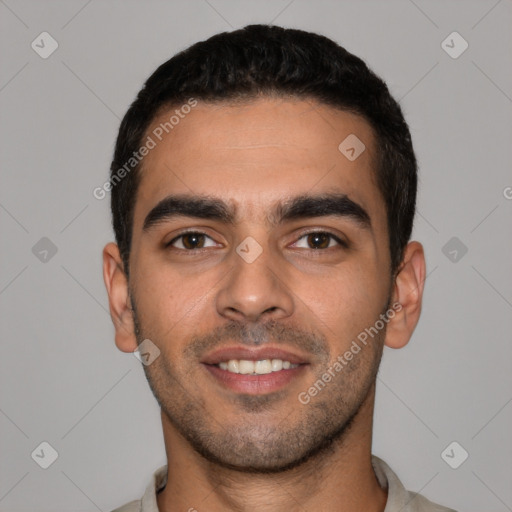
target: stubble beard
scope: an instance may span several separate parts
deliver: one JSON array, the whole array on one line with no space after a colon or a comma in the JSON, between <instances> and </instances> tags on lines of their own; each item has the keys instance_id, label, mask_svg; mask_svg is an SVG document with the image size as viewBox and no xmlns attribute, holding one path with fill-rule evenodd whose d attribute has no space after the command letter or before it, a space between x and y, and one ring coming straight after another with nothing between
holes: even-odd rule
<instances>
[{"instance_id":1,"label":"stubble beard","mask_svg":"<svg viewBox=\"0 0 512 512\"><path fill-rule=\"evenodd\" d=\"M237 407L236 419L229 424L225 423L211 412L205 392L191 385L193 378L178 371L175 365L165 357L165 350L151 365L143 367L150 387L163 413L174 428L190 445L192 449L209 462L224 468L241 472L260 474L278 473L290 470L316 459L322 459L343 443L362 407L368 399L373 399L373 391L382 353L385 328L361 351L371 352L362 357L358 353L309 404L302 405L296 396L285 395L286 390L263 395L237 395L233 401ZM132 299L134 319L138 344L148 337L144 334ZM315 373L314 383L324 374L329 364L326 359ZM311 335L303 332L294 334L303 340ZM203 338L194 338L199 345L205 345ZM152 340L161 347L161 340ZM317 342L310 338L311 347Z\"/></svg>"}]
</instances>

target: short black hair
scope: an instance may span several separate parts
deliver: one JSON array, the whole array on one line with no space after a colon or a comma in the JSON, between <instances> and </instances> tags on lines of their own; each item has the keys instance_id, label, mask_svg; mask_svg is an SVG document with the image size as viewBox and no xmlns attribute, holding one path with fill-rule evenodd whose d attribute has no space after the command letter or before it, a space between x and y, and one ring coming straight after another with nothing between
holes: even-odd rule
<instances>
[{"instance_id":1,"label":"short black hair","mask_svg":"<svg viewBox=\"0 0 512 512\"><path fill-rule=\"evenodd\" d=\"M363 117L372 127L376 138L377 152L375 175L377 184L386 205L392 273L396 272L403 258L403 252L411 235L415 210L417 183L417 165L409 129L399 105L391 95L384 81L374 74L363 61L327 37L315 33L269 25L250 25L238 30L217 34L182 51L160 66L149 78L126 113L121 123L111 166L111 205L113 226L126 274L128 275L134 208L140 176L141 163L135 164L132 171L123 173L123 179L119 179L119 171L139 149L152 122L165 109L194 99L213 102L249 100L262 96L278 96L313 100Z\"/></svg>"}]
</instances>

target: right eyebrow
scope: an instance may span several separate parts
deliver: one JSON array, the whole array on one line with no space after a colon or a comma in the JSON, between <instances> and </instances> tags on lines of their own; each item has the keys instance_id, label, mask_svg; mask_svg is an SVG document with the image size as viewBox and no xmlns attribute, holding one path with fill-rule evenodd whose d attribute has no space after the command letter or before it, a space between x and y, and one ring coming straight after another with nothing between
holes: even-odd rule
<instances>
[{"instance_id":1,"label":"right eyebrow","mask_svg":"<svg viewBox=\"0 0 512 512\"><path fill-rule=\"evenodd\" d=\"M144 220L143 231L147 231L154 226L178 216L185 216L206 219L218 220L227 223L234 223L235 214L232 207L223 201L214 198L206 197L199 197L183 195L170 195L160 201L149 213Z\"/></svg>"}]
</instances>

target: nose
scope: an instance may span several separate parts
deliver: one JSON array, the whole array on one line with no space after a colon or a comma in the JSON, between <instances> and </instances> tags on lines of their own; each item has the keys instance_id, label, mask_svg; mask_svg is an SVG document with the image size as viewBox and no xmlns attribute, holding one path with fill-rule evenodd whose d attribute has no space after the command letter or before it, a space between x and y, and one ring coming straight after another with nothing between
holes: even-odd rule
<instances>
[{"instance_id":1,"label":"nose","mask_svg":"<svg viewBox=\"0 0 512 512\"><path fill-rule=\"evenodd\" d=\"M232 256L234 264L227 278L217 293L216 302L217 311L222 316L230 320L241 322L254 322L284 319L292 315L294 308L293 294L286 283L285 272L280 272L279 263L276 258L271 255L269 249L263 249L262 253L253 261L243 259L238 253L233 252Z\"/></svg>"}]
</instances>

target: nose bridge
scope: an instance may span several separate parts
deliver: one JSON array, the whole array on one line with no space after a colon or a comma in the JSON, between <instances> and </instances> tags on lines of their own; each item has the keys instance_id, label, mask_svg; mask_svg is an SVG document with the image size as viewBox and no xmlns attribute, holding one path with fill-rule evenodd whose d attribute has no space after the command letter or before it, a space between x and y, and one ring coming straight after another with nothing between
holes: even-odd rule
<instances>
[{"instance_id":1,"label":"nose bridge","mask_svg":"<svg viewBox=\"0 0 512 512\"><path fill-rule=\"evenodd\" d=\"M289 316L293 310L293 301L290 292L279 275L280 262L278 256L274 254L266 242L260 244L255 238L248 236L238 245L231 255L232 269L217 297L217 307L219 314L229 317L230 319L255 321L263 315L277 319Z\"/></svg>"}]
</instances>

